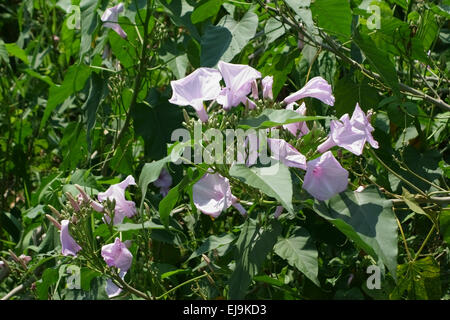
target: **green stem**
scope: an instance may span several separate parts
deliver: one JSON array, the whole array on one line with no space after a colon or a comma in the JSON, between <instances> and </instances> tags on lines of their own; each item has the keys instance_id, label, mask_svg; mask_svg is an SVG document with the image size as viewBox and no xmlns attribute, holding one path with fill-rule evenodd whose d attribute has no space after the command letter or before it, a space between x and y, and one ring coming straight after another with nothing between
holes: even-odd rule
<instances>
[{"instance_id":1,"label":"green stem","mask_svg":"<svg viewBox=\"0 0 450 320\"><path fill-rule=\"evenodd\" d=\"M210 274L206 273L202 275L201 275L186 281L169 290L160 296L159 296L154 299L158 300L169 294L174 291L183 286L192 282L196 281L209 275Z\"/></svg>"},{"instance_id":2,"label":"green stem","mask_svg":"<svg viewBox=\"0 0 450 320\"><path fill-rule=\"evenodd\" d=\"M391 173L395 176L402 181L406 183L412 188L421 194L426 197L426 194L422 190L417 187L412 183L397 173L382 161L376 154L372 149L369 149L369 152L372 156L375 159L384 167Z\"/></svg>"},{"instance_id":3,"label":"green stem","mask_svg":"<svg viewBox=\"0 0 450 320\"><path fill-rule=\"evenodd\" d=\"M152 300L152 297L142 292L126 283L124 280L117 275L115 273L114 277L114 281L115 280L119 283L122 288L123 289L124 289L135 295L147 300Z\"/></svg>"},{"instance_id":4,"label":"green stem","mask_svg":"<svg viewBox=\"0 0 450 320\"><path fill-rule=\"evenodd\" d=\"M412 258L410 253L409 250L406 239L403 229L399 220L397 217L395 217L401 233L402 238L405 248L406 251L408 256L408 260L411 261L412 261Z\"/></svg>"},{"instance_id":5,"label":"green stem","mask_svg":"<svg viewBox=\"0 0 450 320\"><path fill-rule=\"evenodd\" d=\"M147 0L147 5L146 16L144 26L144 36L139 63L139 70L136 77L132 98L130 104L126 118L125 122L118 135L113 147L113 155L114 155L120 142L131 123L131 119L137 100L142 81L143 74L145 73L146 69L147 52L149 51L147 48L149 38L148 29L148 25L153 12L154 1L150 0ZM102 169L102 174L106 176L106 168L110 158L104 161Z\"/></svg>"},{"instance_id":6,"label":"green stem","mask_svg":"<svg viewBox=\"0 0 450 320\"><path fill-rule=\"evenodd\" d=\"M413 258L413 262L415 262L424 248L426 244L431 236L435 228L435 224L433 224L432 227L429 232L427 236L419 249L416 254L414 260Z\"/></svg>"}]
</instances>

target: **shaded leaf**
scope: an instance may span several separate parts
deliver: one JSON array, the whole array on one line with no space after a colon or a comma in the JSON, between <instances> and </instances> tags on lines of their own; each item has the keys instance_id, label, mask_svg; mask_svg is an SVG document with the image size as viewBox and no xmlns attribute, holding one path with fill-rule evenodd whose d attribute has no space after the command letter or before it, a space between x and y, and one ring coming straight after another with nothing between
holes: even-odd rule
<instances>
[{"instance_id":1,"label":"shaded leaf","mask_svg":"<svg viewBox=\"0 0 450 320\"><path fill-rule=\"evenodd\" d=\"M255 117L251 118L245 118L239 122L239 127L246 129L252 128L256 129L263 128L269 128L286 124L298 122L303 121L320 120L329 118L330 117L318 116L303 116L294 111L290 110L282 109L277 110L275 109L265 109L262 113Z\"/></svg>"},{"instance_id":2,"label":"shaded leaf","mask_svg":"<svg viewBox=\"0 0 450 320\"><path fill-rule=\"evenodd\" d=\"M230 278L229 282L230 286L228 295L230 299L244 299L248 288L253 277L257 275L265 260L268 254L272 249L276 241L278 236L281 232L281 226L278 221L272 221L272 224L267 227L262 228L255 220L249 218L244 224L239 237L236 243L236 266L234 271Z\"/></svg>"},{"instance_id":3,"label":"shaded leaf","mask_svg":"<svg viewBox=\"0 0 450 320\"><path fill-rule=\"evenodd\" d=\"M299 228L293 235L288 238L280 238L274 247L274 252L282 258L287 260L291 266L295 267L319 287L321 287L317 277L318 275L318 252L310 235L307 230L303 228Z\"/></svg>"},{"instance_id":4,"label":"shaded leaf","mask_svg":"<svg viewBox=\"0 0 450 320\"><path fill-rule=\"evenodd\" d=\"M392 208L392 202L384 198L375 186L367 187L363 192L357 192L347 191L335 196L329 200L321 202L317 201L314 204L314 210L321 216L328 220L332 223L358 246L370 255L381 260L389 269L394 278L396 277L397 259L398 250L397 243L397 225Z\"/></svg>"},{"instance_id":5,"label":"shaded leaf","mask_svg":"<svg viewBox=\"0 0 450 320\"><path fill-rule=\"evenodd\" d=\"M256 167L258 166L248 167L243 164L235 164L231 167L229 172L231 176L238 179L252 187L259 189L267 195L276 199L282 204L285 209L292 213L293 213L292 198L293 193L292 188L292 182L289 168L280 162L276 162L267 167Z\"/></svg>"}]
</instances>

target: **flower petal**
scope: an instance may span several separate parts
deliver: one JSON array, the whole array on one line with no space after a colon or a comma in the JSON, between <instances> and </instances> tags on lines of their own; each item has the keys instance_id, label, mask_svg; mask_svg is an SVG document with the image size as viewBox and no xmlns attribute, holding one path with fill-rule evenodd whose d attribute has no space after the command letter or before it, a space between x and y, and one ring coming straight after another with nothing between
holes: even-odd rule
<instances>
[{"instance_id":1,"label":"flower petal","mask_svg":"<svg viewBox=\"0 0 450 320\"><path fill-rule=\"evenodd\" d=\"M225 82L226 86L216 101L220 104L227 110L238 105L239 103L244 102L246 97L252 90L252 84L256 79L261 78L261 73L248 65L234 64L219 61L218 68Z\"/></svg>"},{"instance_id":2,"label":"flower petal","mask_svg":"<svg viewBox=\"0 0 450 320\"><path fill-rule=\"evenodd\" d=\"M221 92L220 81L222 77L220 73L216 70L211 68L199 68L182 79L171 81L171 85L173 94L169 101L170 103L182 106L190 105L194 108L203 122L207 122L207 115L203 105L203 101L212 100L217 98Z\"/></svg>"},{"instance_id":3,"label":"flower petal","mask_svg":"<svg viewBox=\"0 0 450 320\"><path fill-rule=\"evenodd\" d=\"M332 93L331 85L329 85L327 81L321 77L314 77L305 84L305 86L298 91L290 95L283 100L287 104L297 101L306 97L312 97L320 100L324 103L328 105L333 106L335 101L335 99Z\"/></svg>"},{"instance_id":4,"label":"flower petal","mask_svg":"<svg viewBox=\"0 0 450 320\"><path fill-rule=\"evenodd\" d=\"M268 138L267 141L269 147L270 147L272 154L275 158L283 163L289 167L294 167L306 170L306 157L297 150L291 145L282 139L278 139Z\"/></svg>"},{"instance_id":5,"label":"flower petal","mask_svg":"<svg viewBox=\"0 0 450 320\"><path fill-rule=\"evenodd\" d=\"M61 227L60 240L62 248L62 254L65 256L69 255L76 256L77 256L77 252L81 250L82 249L76 242L72 237L69 232L69 220L62 220L61 223Z\"/></svg>"},{"instance_id":6,"label":"flower petal","mask_svg":"<svg viewBox=\"0 0 450 320\"><path fill-rule=\"evenodd\" d=\"M307 162L307 171L304 178L303 188L315 198L318 200L323 201L327 200L337 194L346 190L348 183L348 171L341 166L329 150L318 158Z\"/></svg>"}]
</instances>

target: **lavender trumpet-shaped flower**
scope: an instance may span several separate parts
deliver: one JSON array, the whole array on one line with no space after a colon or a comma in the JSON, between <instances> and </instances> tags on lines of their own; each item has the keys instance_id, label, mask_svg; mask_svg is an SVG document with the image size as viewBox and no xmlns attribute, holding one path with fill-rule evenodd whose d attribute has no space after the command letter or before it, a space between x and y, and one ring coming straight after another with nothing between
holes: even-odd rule
<instances>
[{"instance_id":1,"label":"lavender trumpet-shaped flower","mask_svg":"<svg viewBox=\"0 0 450 320\"><path fill-rule=\"evenodd\" d=\"M32 259L31 257L24 254L23 254L18 257L18 258L22 260L25 264L26 266Z\"/></svg>"},{"instance_id":2,"label":"lavender trumpet-shaped flower","mask_svg":"<svg viewBox=\"0 0 450 320\"><path fill-rule=\"evenodd\" d=\"M101 18L101 21L104 21L103 25L104 27L113 29L120 37L125 38L127 37L127 35L123 29L121 27L118 22L118 15L123 11L124 7L123 3L119 3L119 4L111 8L106 9Z\"/></svg>"},{"instance_id":3,"label":"lavender trumpet-shaped flower","mask_svg":"<svg viewBox=\"0 0 450 320\"><path fill-rule=\"evenodd\" d=\"M193 201L196 208L202 212L215 218L217 218L223 210L225 210L231 206L235 207L242 215L246 215L246 210L237 202L237 198L233 195L232 196L229 180L217 173L214 174L210 173L206 173L193 187Z\"/></svg>"},{"instance_id":4,"label":"lavender trumpet-shaped flower","mask_svg":"<svg viewBox=\"0 0 450 320\"><path fill-rule=\"evenodd\" d=\"M263 98L266 99L273 99L273 94L272 90L273 82L273 77L271 76L267 76L263 78L261 82L263 87Z\"/></svg>"},{"instance_id":5,"label":"lavender trumpet-shaped flower","mask_svg":"<svg viewBox=\"0 0 450 320\"><path fill-rule=\"evenodd\" d=\"M222 105L225 110L229 110L234 107L242 103L250 108L254 108L254 103L250 102L247 96L252 90L252 85L256 79L261 78L261 73L248 65L234 64L219 61L218 68L224 80L226 87L222 89L216 100L218 103Z\"/></svg>"},{"instance_id":6,"label":"lavender trumpet-shaped flower","mask_svg":"<svg viewBox=\"0 0 450 320\"><path fill-rule=\"evenodd\" d=\"M284 140L280 139L268 138L267 143L272 152L272 156L289 167L294 167L306 170L306 157L303 155L291 145Z\"/></svg>"},{"instance_id":7,"label":"lavender trumpet-shaped flower","mask_svg":"<svg viewBox=\"0 0 450 320\"><path fill-rule=\"evenodd\" d=\"M127 272L131 266L133 257L131 253L128 249L126 243L123 242L117 237L113 243L103 246L101 250L101 254L103 258L107 265L111 267L115 267L119 269L119 276L123 280ZM108 297L112 298L120 294L122 289L115 285L112 280L108 279L106 285L106 290Z\"/></svg>"},{"instance_id":8,"label":"lavender trumpet-shaped flower","mask_svg":"<svg viewBox=\"0 0 450 320\"><path fill-rule=\"evenodd\" d=\"M281 214L283 212L284 208L283 206L277 206L275 212L274 211L274 216L277 220L278 218Z\"/></svg>"},{"instance_id":9,"label":"lavender trumpet-shaped flower","mask_svg":"<svg viewBox=\"0 0 450 320\"><path fill-rule=\"evenodd\" d=\"M60 240L62 248L62 253L64 256L71 255L76 257L77 256L77 252L82 249L76 242L72 237L69 232L69 220L61 220L61 225Z\"/></svg>"},{"instance_id":10,"label":"lavender trumpet-shaped flower","mask_svg":"<svg viewBox=\"0 0 450 320\"><path fill-rule=\"evenodd\" d=\"M293 135L298 138L309 133L309 129L305 121L299 121L301 122L292 123L284 125L283 124L283 128L287 130ZM291 103L287 105L286 109L288 110L292 110L303 116L307 115L306 114L306 107L305 103L302 103L298 108L294 110L294 106L298 104L295 103Z\"/></svg>"},{"instance_id":11,"label":"lavender trumpet-shaped flower","mask_svg":"<svg viewBox=\"0 0 450 320\"><path fill-rule=\"evenodd\" d=\"M160 188L160 192L164 197L168 194L170 186L172 185L172 178L168 171L164 168L163 168L160 174L158 179L152 183L155 185L155 186Z\"/></svg>"},{"instance_id":12,"label":"lavender trumpet-shaped flower","mask_svg":"<svg viewBox=\"0 0 450 320\"><path fill-rule=\"evenodd\" d=\"M305 86L296 92L290 95L284 99L285 104L289 104L295 102L306 97L312 97L318 99L324 103L328 105L333 106L335 101L335 99L332 93L331 85L329 85L327 81L321 77L314 77L305 84Z\"/></svg>"},{"instance_id":13,"label":"lavender trumpet-shaped flower","mask_svg":"<svg viewBox=\"0 0 450 320\"><path fill-rule=\"evenodd\" d=\"M80 193L79 193L77 197L77 201L80 206L84 203L89 204L94 210L98 212L103 212L104 210L104 206L99 203L91 199L83 189L82 187L76 184L75 185L75 186Z\"/></svg>"},{"instance_id":14,"label":"lavender trumpet-shaped flower","mask_svg":"<svg viewBox=\"0 0 450 320\"><path fill-rule=\"evenodd\" d=\"M373 138L371 132L375 130L370 123L370 116L367 116L361 109L358 103L357 104L350 120L348 114L344 114L340 119L340 121L336 120L331 121L330 126L330 133L328 138L325 142L318 146L317 150L322 153L334 146L339 146L357 155L361 155L366 141L374 148L378 148L378 142Z\"/></svg>"},{"instance_id":15,"label":"lavender trumpet-shaped flower","mask_svg":"<svg viewBox=\"0 0 450 320\"><path fill-rule=\"evenodd\" d=\"M335 195L346 190L348 183L348 171L341 166L329 150L318 158L307 162L307 170L304 179L303 188L311 195L318 200L324 201L329 199Z\"/></svg>"},{"instance_id":16,"label":"lavender trumpet-shaped flower","mask_svg":"<svg viewBox=\"0 0 450 320\"><path fill-rule=\"evenodd\" d=\"M115 200L114 220L113 221L114 225L121 223L125 217L131 217L136 214L136 204L132 201L126 200L125 195L125 189L130 185L136 185L134 178L130 174L126 179L121 182L117 184L112 185L104 192L98 193L98 200L101 202L108 200L112 201ZM108 223L110 222L110 217L105 215L105 218Z\"/></svg>"},{"instance_id":17,"label":"lavender trumpet-shaped flower","mask_svg":"<svg viewBox=\"0 0 450 320\"><path fill-rule=\"evenodd\" d=\"M217 98L221 91L220 81L222 77L219 71L209 68L199 68L184 78L175 81L171 81L171 85L173 94L169 101L170 103L182 106L190 105L194 108L202 122L206 122L209 118L202 101L213 100Z\"/></svg>"},{"instance_id":18,"label":"lavender trumpet-shaped flower","mask_svg":"<svg viewBox=\"0 0 450 320\"><path fill-rule=\"evenodd\" d=\"M125 272L131 267L133 257L131 253L128 249L125 243L124 243L117 237L114 242L110 244L102 246L101 254L107 265L111 267L116 267Z\"/></svg>"}]
</instances>

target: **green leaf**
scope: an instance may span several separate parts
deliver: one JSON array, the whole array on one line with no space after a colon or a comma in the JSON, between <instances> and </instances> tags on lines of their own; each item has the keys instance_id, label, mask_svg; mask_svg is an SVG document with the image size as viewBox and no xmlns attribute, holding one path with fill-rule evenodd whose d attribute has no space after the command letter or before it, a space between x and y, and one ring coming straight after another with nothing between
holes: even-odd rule
<instances>
[{"instance_id":1,"label":"green leaf","mask_svg":"<svg viewBox=\"0 0 450 320\"><path fill-rule=\"evenodd\" d=\"M191 21L195 24L203 21L210 17L214 16L218 13L223 2L222 0L209 0L196 7L191 16Z\"/></svg>"},{"instance_id":2,"label":"green leaf","mask_svg":"<svg viewBox=\"0 0 450 320\"><path fill-rule=\"evenodd\" d=\"M286 0L285 2L292 8L297 16L296 18L299 18L310 31L314 26L314 23L312 17L312 13L310 9L309 9L311 2L311 0Z\"/></svg>"},{"instance_id":3,"label":"green leaf","mask_svg":"<svg viewBox=\"0 0 450 320\"><path fill-rule=\"evenodd\" d=\"M236 243L236 267L229 280L229 299L244 299L249 285L253 277L257 275L267 256L272 249L282 229L278 221L272 221L272 224L263 228L256 221L250 218L244 223L239 237Z\"/></svg>"},{"instance_id":4,"label":"green leaf","mask_svg":"<svg viewBox=\"0 0 450 320\"><path fill-rule=\"evenodd\" d=\"M283 205L283 207L291 213L293 213L292 197L293 193L292 188L292 182L289 168L280 162L276 162L267 167L256 167L258 166L248 167L243 164L236 164L231 167L229 172L231 176L238 179L252 187L259 189L267 195L276 199Z\"/></svg>"},{"instance_id":5,"label":"green leaf","mask_svg":"<svg viewBox=\"0 0 450 320\"><path fill-rule=\"evenodd\" d=\"M220 26L216 26L210 25L206 29L204 34L201 39L201 53L200 62L202 67L214 67L218 62L230 46L232 39L232 35L230 31L226 28Z\"/></svg>"},{"instance_id":6,"label":"green leaf","mask_svg":"<svg viewBox=\"0 0 450 320\"><path fill-rule=\"evenodd\" d=\"M294 10L294 12L298 14L299 9L302 8L309 7L311 3L311 0L285 0L286 4Z\"/></svg>"},{"instance_id":7,"label":"green leaf","mask_svg":"<svg viewBox=\"0 0 450 320\"><path fill-rule=\"evenodd\" d=\"M241 53L242 49L247 45L250 39L252 39L256 32L258 24L258 16L253 12L249 10L245 14L240 21L235 21L231 15L227 15L223 17L217 25L228 29L232 36L231 42L228 48L222 56L221 59L225 62L230 62L237 54Z\"/></svg>"},{"instance_id":8,"label":"green leaf","mask_svg":"<svg viewBox=\"0 0 450 320\"><path fill-rule=\"evenodd\" d=\"M315 0L311 5L311 9L313 16L317 19L317 23L319 27L324 29L328 33L336 35L343 43L350 38L351 33L352 13L350 7L350 2L347 0Z\"/></svg>"},{"instance_id":9,"label":"green leaf","mask_svg":"<svg viewBox=\"0 0 450 320\"><path fill-rule=\"evenodd\" d=\"M335 196L329 200L322 202L316 201L314 204L314 211L332 223L349 238L355 242L357 246L373 257L381 260L389 269L394 278L396 277L397 257L398 252L397 241L397 223L392 208L392 202L384 198L375 186L367 187L363 192L357 192L347 191Z\"/></svg>"},{"instance_id":10,"label":"green leaf","mask_svg":"<svg viewBox=\"0 0 450 320\"><path fill-rule=\"evenodd\" d=\"M387 54L383 51L379 50L374 42L371 38L367 36L363 36L357 33L352 37L355 43L365 55L370 64L381 77L389 87L393 90L395 94L399 95L399 84L397 74L395 67L389 58Z\"/></svg>"},{"instance_id":11,"label":"green leaf","mask_svg":"<svg viewBox=\"0 0 450 320\"><path fill-rule=\"evenodd\" d=\"M390 295L390 299L399 299L406 298L409 300L437 300L441 299L440 267L432 256L428 256L423 259L409 262L398 266L398 284Z\"/></svg>"},{"instance_id":12,"label":"green leaf","mask_svg":"<svg viewBox=\"0 0 450 320\"><path fill-rule=\"evenodd\" d=\"M440 226L440 233L441 233L444 240L444 242L445 240L449 246L450 244L450 212L442 210L439 217L440 221L439 220Z\"/></svg>"},{"instance_id":13,"label":"green leaf","mask_svg":"<svg viewBox=\"0 0 450 320\"><path fill-rule=\"evenodd\" d=\"M54 269L50 268L46 268L43 272L41 280L36 282L36 292L40 300L47 300L49 299L48 292L49 287L53 285L57 282L59 277L58 275L58 271Z\"/></svg>"},{"instance_id":14,"label":"green leaf","mask_svg":"<svg viewBox=\"0 0 450 320\"><path fill-rule=\"evenodd\" d=\"M261 128L262 129L269 128L286 124L298 122L303 121L320 120L325 119L329 119L329 117L319 116L304 116L300 115L296 112L291 110L281 109L265 109L262 113L255 117L251 118L245 118L239 122L239 127L246 129L252 128L257 129Z\"/></svg>"},{"instance_id":15,"label":"green leaf","mask_svg":"<svg viewBox=\"0 0 450 320\"><path fill-rule=\"evenodd\" d=\"M423 15L416 35L422 42L423 48L424 51L428 51L438 35L439 30L439 26L437 22L434 14L430 11L426 10Z\"/></svg>"},{"instance_id":16,"label":"green leaf","mask_svg":"<svg viewBox=\"0 0 450 320\"><path fill-rule=\"evenodd\" d=\"M38 205L35 207L31 208L24 212L24 214L27 218L32 219L33 219L42 214L43 212L44 214L44 209L43 211L44 206L42 205Z\"/></svg>"},{"instance_id":17,"label":"green leaf","mask_svg":"<svg viewBox=\"0 0 450 320\"><path fill-rule=\"evenodd\" d=\"M435 13L441 16L447 18L445 19L450 19L450 6L448 6L448 5L444 7L445 6L433 5L435 4L431 5L431 10Z\"/></svg>"},{"instance_id":18,"label":"green leaf","mask_svg":"<svg viewBox=\"0 0 450 320\"><path fill-rule=\"evenodd\" d=\"M130 70L130 72L133 72L134 67L137 62L137 57L136 50L131 46L127 40L122 38L116 32L112 31L108 33L109 43L112 51L117 58L123 66L124 69ZM127 38L131 37L127 32Z\"/></svg>"},{"instance_id":19,"label":"green leaf","mask_svg":"<svg viewBox=\"0 0 450 320\"><path fill-rule=\"evenodd\" d=\"M67 70L63 82L60 86L56 85L51 87L49 91L49 98L45 109L44 114L40 123L40 130L42 130L46 122L55 108L73 94L83 89L85 84L91 73L91 69L87 66L83 64L73 65Z\"/></svg>"},{"instance_id":20,"label":"green leaf","mask_svg":"<svg viewBox=\"0 0 450 320\"><path fill-rule=\"evenodd\" d=\"M167 99L161 98L160 95L153 90L150 90L150 105L142 103L136 104L135 107L132 111L132 115L135 133L143 138L144 142L144 153L147 158L156 159L162 159L167 153L167 144L172 142L171 138L173 131L181 127L181 124L183 120L182 109L178 106L173 105L168 102Z\"/></svg>"},{"instance_id":21,"label":"green leaf","mask_svg":"<svg viewBox=\"0 0 450 320\"><path fill-rule=\"evenodd\" d=\"M17 243L20 239L21 232L22 228L20 221L14 216L10 213L5 212L1 212L0 215L0 224L1 228L7 232L12 237L13 241Z\"/></svg>"},{"instance_id":22,"label":"green leaf","mask_svg":"<svg viewBox=\"0 0 450 320\"><path fill-rule=\"evenodd\" d=\"M172 56L172 57L167 63L168 66L173 73L176 78L179 79L185 77L187 68L189 65L189 60L187 54L182 54L175 57Z\"/></svg>"},{"instance_id":23,"label":"green leaf","mask_svg":"<svg viewBox=\"0 0 450 320\"><path fill-rule=\"evenodd\" d=\"M203 176L207 169L207 164L201 164L200 166L204 170L195 170L193 175L188 174L184 176L180 183L174 187L170 189L167 195L160 201L159 206L159 212L161 220L165 226L168 226L170 214L173 209L178 201L178 199L184 189L189 186L197 182Z\"/></svg>"},{"instance_id":24,"label":"green leaf","mask_svg":"<svg viewBox=\"0 0 450 320\"><path fill-rule=\"evenodd\" d=\"M187 260L188 261L201 255L205 253L226 245L227 245L234 241L237 238L232 234L224 234L217 236L213 235L209 237L203 242L201 246L196 249Z\"/></svg>"},{"instance_id":25,"label":"green leaf","mask_svg":"<svg viewBox=\"0 0 450 320\"><path fill-rule=\"evenodd\" d=\"M82 107L85 112L86 116L87 130L86 137L88 146L88 150L91 150L91 145L92 141L90 135L91 131L94 127L96 119L97 111L102 99L107 95L107 88L106 81L99 76L95 73L92 73L89 83L89 92L88 97Z\"/></svg>"},{"instance_id":26,"label":"green leaf","mask_svg":"<svg viewBox=\"0 0 450 320\"><path fill-rule=\"evenodd\" d=\"M115 229L120 232L136 230L148 229L159 230L163 230L165 229L164 225L158 224L150 220L143 223L124 223L114 226Z\"/></svg>"},{"instance_id":27,"label":"green leaf","mask_svg":"<svg viewBox=\"0 0 450 320\"><path fill-rule=\"evenodd\" d=\"M352 78L348 76L345 76L338 80L334 88L333 93L335 95L336 101L334 106L336 110L336 116L340 118L343 114L347 113L352 114L357 102L358 102L364 112L372 108L377 108L379 100L378 91L374 88L370 86L368 80L365 78L361 81L354 82Z\"/></svg>"},{"instance_id":28,"label":"green leaf","mask_svg":"<svg viewBox=\"0 0 450 320\"><path fill-rule=\"evenodd\" d=\"M274 252L282 258L287 260L290 265L296 268L301 272L320 288L320 284L317 277L318 275L318 252L310 235L307 230L303 228L299 228L290 238L280 238L274 247Z\"/></svg>"},{"instance_id":29,"label":"green leaf","mask_svg":"<svg viewBox=\"0 0 450 320\"><path fill-rule=\"evenodd\" d=\"M97 277L101 276L101 273L98 272L93 270L86 267L82 267L81 270L81 289L86 291L90 291L91 285L92 280Z\"/></svg>"},{"instance_id":30,"label":"green leaf","mask_svg":"<svg viewBox=\"0 0 450 320\"><path fill-rule=\"evenodd\" d=\"M182 274L190 273L193 270L189 269L179 269L171 271L162 274L161 277L161 279L164 279L173 276L173 275Z\"/></svg>"},{"instance_id":31,"label":"green leaf","mask_svg":"<svg viewBox=\"0 0 450 320\"><path fill-rule=\"evenodd\" d=\"M157 161L154 161L150 163L146 163L143 167L141 173L139 177L139 182L138 184L141 190L142 197L140 206L142 210L142 208L145 198L149 184L157 180L162 170L167 163L171 161L171 156L169 155L164 158Z\"/></svg>"},{"instance_id":32,"label":"green leaf","mask_svg":"<svg viewBox=\"0 0 450 320\"><path fill-rule=\"evenodd\" d=\"M427 216L431 221L434 225L435 224L437 223L431 215L426 212L422 208L417 202L414 197L414 195L409 192L406 188L402 187L403 192L402 195L406 205L414 212L420 214Z\"/></svg>"},{"instance_id":33,"label":"green leaf","mask_svg":"<svg viewBox=\"0 0 450 320\"><path fill-rule=\"evenodd\" d=\"M260 275L262 276L257 276L253 277L253 280L256 281L265 283L270 285L273 286L285 287L286 286L284 283L277 279L270 277L266 275Z\"/></svg>"},{"instance_id":34,"label":"green leaf","mask_svg":"<svg viewBox=\"0 0 450 320\"><path fill-rule=\"evenodd\" d=\"M9 59L8 52L5 45L4 41L1 38L0 41L0 57L4 62L9 63Z\"/></svg>"},{"instance_id":35,"label":"green leaf","mask_svg":"<svg viewBox=\"0 0 450 320\"><path fill-rule=\"evenodd\" d=\"M21 48L15 43L7 43L3 45L5 46L7 51L10 56L13 56L23 61L24 63L29 64L28 58L24 50Z\"/></svg>"},{"instance_id":36,"label":"green leaf","mask_svg":"<svg viewBox=\"0 0 450 320\"><path fill-rule=\"evenodd\" d=\"M271 43L280 37L284 35L286 31L282 22L272 17L267 20L267 21L264 28L264 32L267 38L266 43L266 44L270 44Z\"/></svg>"},{"instance_id":37,"label":"green leaf","mask_svg":"<svg viewBox=\"0 0 450 320\"><path fill-rule=\"evenodd\" d=\"M31 69L25 69L24 71L31 76L44 82L51 86L54 86L54 84L50 77L48 76L41 75L41 74ZM1 50L1 43L0 45L0 52Z\"/></svg>"},{"instance_id":38,"label":"green leaf","mask_svg":"<svg viewBox=\"0 0 450 320\"><path fill-rule=\"evenodd\" d=\"M80 58L91 48L92 35L95 30L97 26L97 21L98 15L96 11L98 2L98 0L80 0L81 24L80 23L81 30L81 39L80 50L79 54Z\"/></svg>"},{"instance_id":39,"label":"green leaf","mask_svg":"<svg viewBox=\"0 0 450 320\"><path fill-rule=\"evenodd\" d=\"M197 29L191 20L191 16L193 11L193 7L185 0L171 0L173 1L165 0L158 1L164 6L166 11L170 14L171 18L176 26L182 27L187 29L192 37L198 41L200 41L200 36Z\"/></svg>"}]
</instances>

